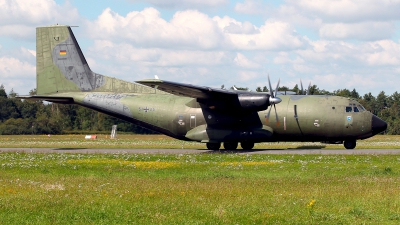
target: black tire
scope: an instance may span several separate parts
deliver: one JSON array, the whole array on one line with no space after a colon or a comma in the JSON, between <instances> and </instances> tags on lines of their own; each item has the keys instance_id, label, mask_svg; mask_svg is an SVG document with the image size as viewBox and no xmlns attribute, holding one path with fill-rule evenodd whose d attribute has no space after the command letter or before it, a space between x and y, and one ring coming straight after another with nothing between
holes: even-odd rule
<instances>
[{"instance_id":1,"label":"black tire","mask_svg":"<svg viewBox=\"0 0 400 225\"><path fill-rule=\"evenodd\" d=\"M356 146L356 141L354 140L348 140L344 141L344 147L347 149L354 149Z\"/></svg>"},{"instance_id":2,"label":"black tire","mask_svg":"<svg viewBox=\"0 0 400 225\"><path fill-rule=\"evenodd\" d=\"M241 145L242 149L246 150L250 150L254 147L254 143L252 142L241 142Z\"/></svg>"},{"instance_id":3,"label":"black tire","mask_svg":"<svg viewBox=\"0 0 400 225\"><path fill-rule=\"evenodd\" d=\"M206 144L207 148L207 149L212 150L219 150L221 145L220 143L208 143Z\"/></svg>"},{"instance_id":4,"label":"black tire","mask_svg":"<svg viewBox=\"0 0 400 225\"><path fill-rule=\"evenodd\" d=\"M225 150L236 150L238 146L238 142L224 142L223 145Z\"/></svg>"}]
</instances>

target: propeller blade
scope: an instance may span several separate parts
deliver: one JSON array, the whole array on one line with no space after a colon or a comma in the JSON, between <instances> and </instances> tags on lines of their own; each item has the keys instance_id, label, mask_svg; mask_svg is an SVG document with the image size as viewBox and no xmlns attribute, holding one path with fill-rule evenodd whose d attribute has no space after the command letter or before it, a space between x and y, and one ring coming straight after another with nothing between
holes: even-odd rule
<instances>
[{"instance_id":1,"label":"propeller blade","mask_svg":"<svg viewBox=\"0 0 400 225\"><path fill-rule=\"evenodd\" d=\"M304 91L302 83L302 80L300 79L301 90L300 94L303 95L304 95Z\"/></svg>"},{"instance_id":2,"label":"propeller blade","mask_svg":"<svg viewBox=\"0 0 400 225\"><path fill-rule=\"evenodd\" d=\"M276 118L276 122L277 126L280 126L280 122L278 116L276 108L276 104L280 103L282 101L279 97L275 97L277 96L280 80L280 78L278 81L276 87L275 92L274 94L274 89L273 91L271 83L270 78L268 73L268 82L269 86L270 94L269 100L270 108L268 112L265 116L266 124L270 123L269 122L270 113L272 109L272 104L274 107Z\"/></svg>"},{"instance_id":3,"label":"propeller blade","mask_svg":"<svg viewBox=\"0 0 400 225\"><path fill-rule=\"evenodd\" d=\"M274 97L276 97L278 92L279 84L280 83L280 79L278 79L278 82L275 90L275 94Z\"/></svg>"},{"instance_id":4,"label":"propeller blade","mask_svg":"<svg viewBox=\"0 0 400 225\"><path fill-rule=\"evenodd\" d=\"M274 95L271 84L269 74L268 75L269 89L271 97L274 97Z\"/></svg>"},{"instance_id":5,"label":"propeller blade","mask_svg":"<svg viewBox=\"0 0 400 225\"><path fill-rule=\"evenodd\" d=\"M269 122L269 118L272 107L270 105L270 108L268 112L265 116L266 124L270 123Z\"/></svg>"},{"instance_id":6,"label":"propeller blade","mask_svg":"<svg viewBox=\"0 0 400 225\"><path fill-rule=\"evenodd\" d=\"M280 125L280 123L276 109L275 103L274 105L275 112L276 118L276 124L278 128Z\"/></svg>"}]
</instances>

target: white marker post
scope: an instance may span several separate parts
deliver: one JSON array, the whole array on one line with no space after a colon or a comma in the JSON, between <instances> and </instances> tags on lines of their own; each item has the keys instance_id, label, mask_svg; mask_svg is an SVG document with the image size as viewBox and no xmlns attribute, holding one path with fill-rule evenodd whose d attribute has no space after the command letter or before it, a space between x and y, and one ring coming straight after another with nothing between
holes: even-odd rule
<instances>
[{"instance_id":1,"label":"white marker post","mask_svg":"<svg viewBox=\"0 0 400 225\"><path fill-rule=\"evenodd\" d=\"M112 139L116 139L117 137L117 132L116 134L117 129L117 125L113 125L112 128L111 134L110 138Z\"/></svg>"}]
</instances>

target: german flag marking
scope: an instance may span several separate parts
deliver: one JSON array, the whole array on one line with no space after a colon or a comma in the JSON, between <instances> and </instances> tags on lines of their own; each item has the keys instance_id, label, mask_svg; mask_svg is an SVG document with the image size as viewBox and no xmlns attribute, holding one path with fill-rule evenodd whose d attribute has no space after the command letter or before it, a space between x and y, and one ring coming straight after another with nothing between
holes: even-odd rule
<instances>
[{"instance_id":1,"label":"german flag marking","mask_svg":"<svg viewBox=\"0 0 400 225\"><path fill-rule=\"evenodd\" d=\"M66 50L60 50L60 51L59 55L64 56L68 53L67 52Z\"/></svg>"}]
</instances>

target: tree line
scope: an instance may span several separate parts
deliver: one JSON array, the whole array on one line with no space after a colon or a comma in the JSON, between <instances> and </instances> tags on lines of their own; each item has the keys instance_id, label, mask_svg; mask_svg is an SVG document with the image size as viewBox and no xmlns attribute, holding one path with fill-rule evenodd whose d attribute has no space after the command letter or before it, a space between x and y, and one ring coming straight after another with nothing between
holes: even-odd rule
<instances>
[{"instance_id":1,"label":"tree line","mask_svg":"<svg viewBox=\"0 0 400 225\"><path fill-rule=\"evenodd\" d=\"M118 125L118 132L125 132L143 134L150 134L155 132L105 114L76 105L57 104L47 103L40 101L28 101L15 98L18 95L12 90L7 94L3 85L0 85L0 134L55 134L78 133L109 133L113 124ZM368 110L388 123L387 134L400 134L400 95L397 91L391 95L387 95L382 90L376 97L369 93L362 96L354 89L351 91L347 89L340 89L330 92L319 88L315 85L309 87L309 95L333 95L351 98L355 99L359 102ZM278 91L289 91L297 93L301 91L297 85L291 89L285 86L280 87ZM255 88L259 92L268 92L268 88L264 86ZM246 90L250 91L249 88L234 87L239 90ZM30 91L29 95L36 95L36 89ZM226 88L222 85L221 88Z\"/></svg>"}]
</instances>

